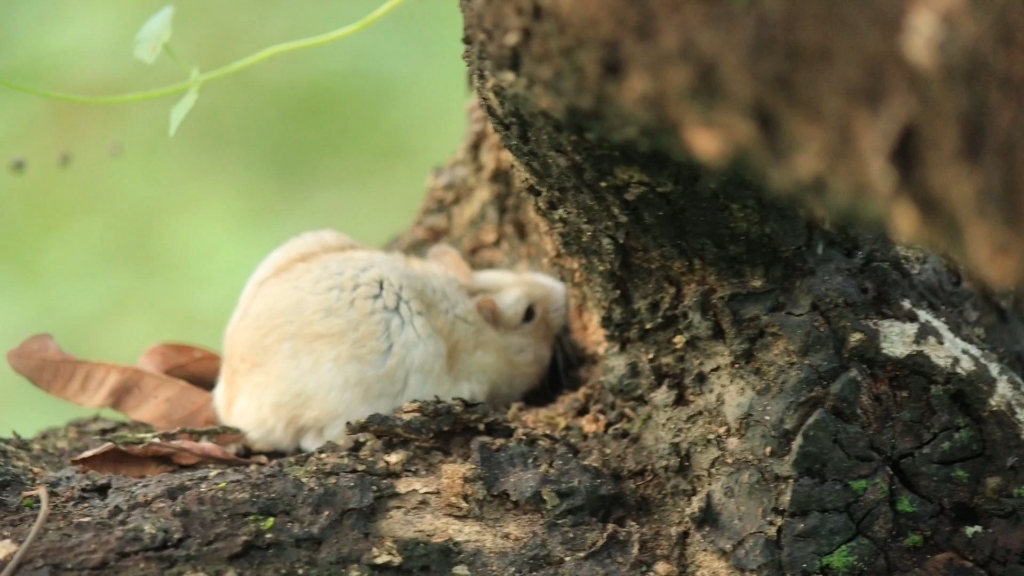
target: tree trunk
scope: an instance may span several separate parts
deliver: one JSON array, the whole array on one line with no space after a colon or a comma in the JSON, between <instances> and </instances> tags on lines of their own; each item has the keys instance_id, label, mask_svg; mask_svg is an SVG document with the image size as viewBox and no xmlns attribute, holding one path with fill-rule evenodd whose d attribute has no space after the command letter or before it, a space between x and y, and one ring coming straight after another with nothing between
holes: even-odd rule
<instances>
[{"instance_id":1,"label":"tree trunk","mask_svg":"<svg viewBox=\"0 0 1024 576\"><path fill-rule=\"evenodd\" d=\"M463 1L470 43L470 62L482 94L518 143L539 143L529 133L541 115L559 119L573 133L647 149L687 153L708 164L722 166L737 158L751 165L773 187L833 213L884 221L902 237L930 242L960 256L993 285L1008 287L1024 284L1024 89L1024 3L974 0L868 0L852 3L796 3L773 0L593 0L583 5L557 0ZM551 150L542 143L531 150L539 157ZM515 147L515 156L537 170Z\"/></svg>"},{"instance_id":2,"label":"tree trunk","mask_svg":"<svg viewBox=\"0 0 1024 576\"><path fill-rule=\"evenodd\" d=\"M930 88L904 86L890 45L872 52L868 36L894 41L903 3L863 2L853 8L767 2L463 0L469 71L480 102L470 106L470 134L454 158L435 173L418 221L391 246L414 253L447 238L480 266L525 264L554 271L571 283L572 337L580 365L552 379L554 401L497 415L461 403L409 405L403 417L374 416L361 426L362 438L349 452L336 447L247 469L196 469L137 480L63 470L68 456L126 427L92 420L33 439L0 442L0 539L23 540L36 514L20 502L19 493L41 478L54 490L55 506L46 531L30 552L22 573L132 573L567 574L1024 574L1024 473L1019 462L1024 428L1024 316L1014 299L993 294L943 258L892 244L881 230L824 224L763 185L799 181L799 149L822 132L788 132L812 111L823 114L819 129L865 117L862 102L832 98L855 81L841 73L873 62L876 111L890 89L930 91L936 100L963 79L953 74ZM859 144L835 138L807 175L829 174L825 205L859 189L870 203L870 159L839 154ZM766 67L765 46L782 41L793 49L817 45L839 64L835 83L824 82L827 61L798 57L790 67ZM735 149L766 150L757 138L739 139L747 128L790 133L797 148L774 157L752 154L745 165L720 162ZM751 98L766 85L791 86L753 107L754 128L723 104ZM784 26L748 46L736 36L770 16ZM939 121L917 111L911 131L921 147L930 143ZM975 2L920 2L924 6L975 17ZM1007 174L1021 166L995 153L977 160ZM696 109L718 119L700 129ZM1001 3L1004 16L1020 12L1016 4ZM929 172L942 151L927 150Z\"/></svg>"}]
</instances>

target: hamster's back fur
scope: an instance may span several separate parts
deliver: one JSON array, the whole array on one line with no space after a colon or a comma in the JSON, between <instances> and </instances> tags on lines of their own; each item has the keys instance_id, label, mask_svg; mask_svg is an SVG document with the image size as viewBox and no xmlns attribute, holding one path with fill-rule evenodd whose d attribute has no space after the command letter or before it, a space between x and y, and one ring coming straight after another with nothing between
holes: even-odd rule
<instances>
[{"instance_id":1,"label":"hamster's back fur","mask_svg":"<svg viewBox=\"0 0 1024 576\"><path fill-rule=\"evenodd\" d=\"M337 231L319 231L294 238L270 254L249 280L226 330L221 372L213 403L222 423L246 430L249 441L256 449L313 449L328 439L343 437L345 423L375 412L387 412L411 399L433 397L439 385L449 388L447 394L477 401L473 385L450 376L450 355L461 325L478 321L471 302L453 274L431 262L365 248Z\"/></svg>"}]
</instances>

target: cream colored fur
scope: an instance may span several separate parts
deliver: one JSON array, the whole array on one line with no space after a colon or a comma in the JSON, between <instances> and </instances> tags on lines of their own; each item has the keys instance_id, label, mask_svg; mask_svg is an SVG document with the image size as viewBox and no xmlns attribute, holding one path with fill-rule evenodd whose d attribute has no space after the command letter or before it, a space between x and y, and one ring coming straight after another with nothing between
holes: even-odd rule
<instances>
[{"instance_id":1,"label":"cream colored fur","mask_svg":"<svg viewBox=\"0 0 1024 576\"><path fill-rule=\"evenodd\" d=\"M312 450L326 442L344 440L346 423L376 413L389 413L408 401L435 397L504 404L518 399L540 381L550 362L556 333L566 324L565 285L547 275L501 271L471 271L451 247L438 247L424 260L367 248L339 232L323 230L302 234L282 244L261 263L248 281L225 332L221 374L213 393L215 409L222 423L242 429L253 447L260 450ZM487 298L498 304L500 322L489 321L478 311ZM536 308L537 321L522 324L523 310L531 304Z\"/></svg>"}]
</instances>

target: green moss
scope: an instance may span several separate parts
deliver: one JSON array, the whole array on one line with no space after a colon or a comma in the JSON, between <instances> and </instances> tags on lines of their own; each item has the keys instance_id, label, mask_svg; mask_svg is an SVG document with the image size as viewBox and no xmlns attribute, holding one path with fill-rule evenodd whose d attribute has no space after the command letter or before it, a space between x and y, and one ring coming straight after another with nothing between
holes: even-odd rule
<instances>
[{"instance_id":1,"label":"green moss","mask_svg":"<svg viewBox=\"0 0 1024 576\"><path fill-rule=\"evenodd\" d=\"M274 526L275 521L275 517L267 517L255 514L248 517L248 520L254 523L258 523L263 530L268 530Z\"/></svg>"},{"instance_id":2,"label":"green moss","mask_svg":"<svg viewBox=\"0 0 1024 576\"><path fill-rule=\"evenodd\" d=\"M877 487L878 491L883 498L888 495L888 491L889 489L887 483L882 478L875 478L873 479L860 479L848 481L848 486L859 496L863 495L873 486Z\"/></svg>"},{"instance_id":3,"label":"green moss","mask_svg":"<svg viewBox=\"0 0 1024 576\"><path fill-rule=\"evenodd\" d=\"M226 489L227 485L227 482L220 482L216 487L217 490L222 490Z\"/></svg>"},{"instance_id":4,"label":"green moss","mask_svg":"<svg viewBox=\"0 0 1024 576\"><path fill-rule=\"evenodd\" d=\"M847 572L857 564L857 558L851 552L848 544L840 547L830 554L821 559L819 563L819 568L828 568L838 573L843 574Z\"/></svg>"},{"instance_id":5,"label":"green moss","mask_svg":"<svg viewBox=\"0 0 1024 576\"><path fill-rule=\"evenodd\" d=\"M311 472L304 467L296 465L286 467L284 471L291 476L301 480L307 478Z\"/></svg>"},{"instance_id":6,"label":"green moss","mask_svg":"<svg viewBox=\"0 0 1024 576\"><path fill-rule=\"evenodd\" d=\"M952 443L950 442L946 442L942 444L941 449L948 452L952 447Z\"/></svg>"},{"instance_id":7,"label":"green moss","mask_svg":"<svg viewBox=\"0 0 1024 576\"><path fill-rule=\"evenodd\" d=\"M118 445L138 445L145 444L159 437L159 433L155 432L120 431L107 435L106 439Z\"/></svg>"},{"instance_id":8,"label":"green moss","mask_svg":"<svg viewBox=\"0 0 1024 576\"><path fill-rule=\"evenodd\" d=\"M1012 494L1014 498L1024 498L1024 487L1018 487L1013 490Z\"/></svg>"},{"instance_id":9,"label":"green moss","mask_svg":"<svg viewBox=\"0 0 1024 576\"><path fill-rule=\"evenodd\" d=\"M30 509L34 509L36 506L35 500L31 497L25 497L22 501L22 505L26 508Z\"/></svg>"},{"instance_id":10,"label":"green moss","mask_svg":"<svg viewBox=\"0 0 1024 576\"><path fill-rule=\"evenodd\" d=\"M854 480L848 482L849 487L858 495L863 495L867 490L870 484L870 481L866 479L862 479L858 480Z\"/></svg>"},{"instance_id":11,"label":"green moss","mask_svg":"<svg viewBox=\"0 0 1024 576\"><path fill-rule=\"evenodd\" d=\"M922 535L918 534L911 534L905 538L903 542L903 546L909 548L915 548L920 547L924 544L924 539Z\"/></svg>"},{"instance_id":12,"label":"green moss","mask_svg":"<svg viewBox=\"0 0 1024 576\"><path fill-rule=\"evenodd\" d=\"M956 480L962 483L966 483L970 478L968 473L962 469L958 468L952 473L952 477Z\"/></svg>"},{"instance_id":13,"label":"green moss","mask_svg":"<svg viewBox=\"0 0 1024 576\"><path fill-rule=\"evenodd\" d=\"M883 497L887 496L889 492L889 488L887 483L885 483L881 478L876 478L874 482L875 485L879 486L882 498Z\"/></svg>"},{"instance_id":14,"label":"green moss","mask_svg":"<svg viewBox=\"0 0 1024 576\"><path fill-rule=\"evenodd\" d=\"M916 511L916 507L910 500L907 496L902 496L898 498L896 505L896 510L901 513L912 513Z\"/></svg>"}]
</instances>

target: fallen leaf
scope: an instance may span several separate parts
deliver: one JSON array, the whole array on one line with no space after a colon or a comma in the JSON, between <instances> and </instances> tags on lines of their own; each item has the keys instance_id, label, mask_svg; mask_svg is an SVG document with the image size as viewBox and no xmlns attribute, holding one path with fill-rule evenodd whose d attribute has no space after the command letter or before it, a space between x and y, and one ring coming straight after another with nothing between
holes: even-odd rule
<instances>
[{"instance_id":1,"label":"fallen leaf","mask_svg":"<svg viewBox=\"0 0 1024 576\"><path fill-rule=\"evenodd\" d=\"M186 440L177 440L169 442L156 442L141 446L144 449L162 452L171 456L172 461L181 466L190 466L204 462L237 465L247 465L252 462L247 459L238 457L221 446L212 442L198 442Z\"/></svg>"},{"instance_id":2,"label":"fallen leaf","mask_svg":"<svg viewBox=\"0 0 1024 576\"><path fill-rule=\"evenodd\" d=\"M205 390L211 391L216 383L221 360L218 354L204 349L184 344L164 343L152 346L144 351L136 364L140 369L161 374L180 379Z\"/></svg>"},{"instance_id":3,"label":"fallen leaf","mask_svg":"<svg viewBox=\"0 0 1024 576\"><path fill-rule=\"evenodd\" d=\"M99 472L134 477L144 477L169 472L181 467L193 466L202 463L211 463L233 465L263 464L267 462L266 458L240 458L218 445L211 442L198 442L187 440L174 440L169 442L154 441L138 445L118 445L110 442L82 453L71 460L72 464L80 467L85 471L91 470Z\"/></svg>"},{"instance_id":4,"label":"fallen leaf","mask_svg":"<svg viewBox=\"0 0 1024 576\"><path fill-rule=\"evenodd\" d=\"M180 467L167 459L149 457L125 450L112 443L107 443L95 449L83 453L71 459L71 463L78 466L84 471L93 470L101 473L114 474L138 478L157 475L175 470Z\"/></svg>"},{"instance_id":5,"label":"fallen leaf","mask_svg":"<svg viewBox=\"0 0 1024 576\"><path fill-rule=\"evenodd\" d=\"M217 419L213 409L211 393L179 379L126 366L85 361L63 352L49 334L39 334L29 338L16 348L7 353L7 359L12 369L46 392L81 406L93 408L110 407L134 421L145 423L163 431L183 427L200 428L217 425Z\"/></svg>"}]
</instances>

